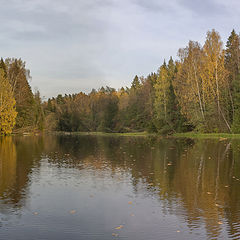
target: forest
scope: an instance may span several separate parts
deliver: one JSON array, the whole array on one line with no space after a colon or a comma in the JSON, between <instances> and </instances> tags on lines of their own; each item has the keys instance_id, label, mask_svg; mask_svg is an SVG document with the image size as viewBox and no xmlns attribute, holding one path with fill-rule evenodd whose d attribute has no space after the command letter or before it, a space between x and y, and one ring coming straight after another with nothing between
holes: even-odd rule
<instances>
[{"instance_id":1,"label":"forest","mask_svg":"<svg viewBox=\"0 0 240 240\"><path fill-rule=\"evenodd\" d=\"M136 75L133 80L131 86L122 88L117 90L107 86L97 90L93 89L89 94L81 92L76 94L64 95L60 94L56 97L51 98L46 101L42 101L39 91L33 92L29 83L31 77L25 63L20 59L14 59L8 58L0 61L0 133L5 135L13 132L52 131L83 132L155 132L161 134L169 134L192 131L204 133L240 133L240 36L233 30L228 39L225 48L218 32L213 29L207 32L204 46L195 41L190 41L186 47L179 49L177 61L171 57L160 66L158 70L145 77Z\"/></svg>"}]
</instances>

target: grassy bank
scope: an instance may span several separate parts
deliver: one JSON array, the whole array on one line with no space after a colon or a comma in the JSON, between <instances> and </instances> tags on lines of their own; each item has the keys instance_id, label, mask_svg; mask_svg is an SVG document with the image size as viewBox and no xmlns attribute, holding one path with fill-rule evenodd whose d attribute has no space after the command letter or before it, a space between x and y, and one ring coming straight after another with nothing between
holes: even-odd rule
<instances>
[{"instance_id":1,"label":"grassy bank","mask_svg":"<svg viewBox=\"0 0 240 240\"><path fill-rule=\"evenodd\" d=\"M53 135L51 134L62 135L72 135L93 136L127 136L132 137L130 136L137 137L153 136L158 137L167 137L172 138L170 137L177 138L213 138L217 139L222 138L220 139L229 138L233 138L240 139L240 134L219 133L198 133L194 132L178 133L174 133L176 134L166 136L157 134L156 133L140 132L119 133L115 133L95 132L44 132L42 133ZM39 131L20 131L18 132L14 132L14 135L39 135Z\"/></svg>"},{"instance_id":2,"label":"grassy bank","mask_svg":"<svg viewBox=\"0 0 240 240\"><path fill-rule=\"evenodd\" d=\"M240 140L240 134L236 134L222 133L200 133L189 132L185 133L177 133L173 134L173 137L177 137L194 138L239 138Z\"/></svg>"},{"instance_id":3,"label":"grassy bank","mask_svg":"<svg viewBox=\"0 0 240 240\"><path fill-rule=\"evenodd\" d=\"M109 136L151 136L166 137L189 138L215 138L217 139L222 138L220 139L229 138L239 138L240 140L240 134L236 134L220 133L196 133L192 132L182 133L176 133L172 135L165 136L154 133L140 132L122 133L113 133L95 132L79 132L75 133L70 133L74 135L76 134L79 135L90 135Z\"/></svg>"},{"instance_id":4,"label":"grassy bank","mask_svg":"<svg viewBox=\"0 0 240 240\"><path fill-rule=\"evenodd\" d=\"M97 136L156 136L156 134L150 134L146 132L139 132L123 133L113 133L97 132L55 132L55 134L72 135L79 135L90 136L88 135Z\"/></svg>"}]
</instances>

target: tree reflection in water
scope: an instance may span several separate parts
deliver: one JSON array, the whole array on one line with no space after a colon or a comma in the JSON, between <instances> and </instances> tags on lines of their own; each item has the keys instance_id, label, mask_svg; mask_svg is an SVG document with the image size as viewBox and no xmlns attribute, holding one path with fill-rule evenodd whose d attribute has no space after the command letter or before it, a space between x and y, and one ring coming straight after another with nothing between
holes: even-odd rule
<instances>
[{"instance_id":1,"label":"tree reflection in water","mask_svg":"<svg viewBox=\"0 0 240 240\"><path fill-rule=\"evenodd\" d=\"M7 215L14 209L26 208L32 193L29 189L34 181L31 175L40 173L43 165L47 160L48 168L54 167L61 170L59 174L65 169L75 169L74 174L80 174L87 169L90 178L96 178L98 183L102 181L101 186L107 187L107 183L111 178L116 186L130 178L130 182L135 196L141 193L147 198L153 197L158 199L161 206L163 216L168 213L176 216L187 224L189 233L205 228L206 236L211 239L221 237L225 231L228 237L236 238L240 237L240 171L240 140L228 140L220 141L216 139L203 139L195 140L187 139L135 137L63 136L43 136L41 137L5 137L0 139L0 213Z\"/></svg>"}]
</instances>

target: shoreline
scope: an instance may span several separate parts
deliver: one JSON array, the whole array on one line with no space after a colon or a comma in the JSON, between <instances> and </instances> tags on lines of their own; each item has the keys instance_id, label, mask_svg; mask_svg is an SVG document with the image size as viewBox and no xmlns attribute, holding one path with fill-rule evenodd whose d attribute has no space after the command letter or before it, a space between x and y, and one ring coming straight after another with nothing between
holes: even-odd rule
<instances>
[{"instance_id":1,"label":"shoreline","mask_svg":"<svg viewBox=\"0 0 240 240\"><path fill-rule=\"evenodd\" d=\"M240 139L240 134L220 133L199 133L193 132L179 133L175 133L171 135L161 135L156 133L140 132L119 133L94 132L68 132L54 131L50 132L46 131L40 131L36 132L16 132L9 135L10 136L29 136L50 135L75 135L88 136L113 136L140 137L152 137L173 138L184 138L213 139L223 139L221 140L228 139ZM0 135L2 138L3 136L4 135Z\"/></svg>"}]
</instances>

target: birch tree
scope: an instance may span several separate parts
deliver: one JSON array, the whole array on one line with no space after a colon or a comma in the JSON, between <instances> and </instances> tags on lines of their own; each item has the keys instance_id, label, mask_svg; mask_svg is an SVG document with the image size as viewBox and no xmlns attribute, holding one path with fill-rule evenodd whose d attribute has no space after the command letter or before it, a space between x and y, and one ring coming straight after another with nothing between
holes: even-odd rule
<instances>
[{"instance_id":1,"label":"birch tree","mask_svg":"<svg viewBox=\"0 0 240 240\"><path fill-rule=\"evenodd\" d=\"M201 76L200 74L202 70L202 50L200 45L198 42L190 41L189 42L188 46L179 50L178 55L180 59L177 65L178 71L174 82L174 86L178 100L180 104L182 112L192 124L198 128L202 128L205 123L205 102Z\"/></svg>"},{"instance_id":2,"label":"birch tree","mask_svg":"<svg viewBox=\"0 0 240 240\"><path fill-rule=\"evenodd\" d=\"M223 49L223 44L220 37L219 33L214 30L207 32L207 35L205 43L203 47L203 70L201 73L204 94L208 109L207 110L209 114L209 121L211 117L210 127L209 131L217 131L225 129L231 132L231 130L226 107L227 103L226 99L227 97L228 81L228 74L224 64L225 52ZM215 126L215 129L212 127Z\"/></svg>"},{"instance_id":3,"label":"birch tree","mask_svg":"<svg viewBox=\"0 0 240 240\"><path fill-rule=\"evenodd\" d=\"M167 97L169 89L170 84L169 84L167 67L165 61L164 64L160 67L158 73L158 77L155 86L155 92L156 96L155 103L155 107L158 117L160 117L164 116L164 119L166 122L167 118Z\"/></svg>"}]
</instances>

